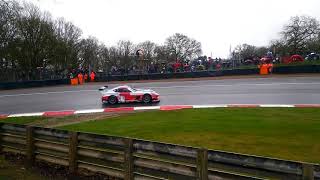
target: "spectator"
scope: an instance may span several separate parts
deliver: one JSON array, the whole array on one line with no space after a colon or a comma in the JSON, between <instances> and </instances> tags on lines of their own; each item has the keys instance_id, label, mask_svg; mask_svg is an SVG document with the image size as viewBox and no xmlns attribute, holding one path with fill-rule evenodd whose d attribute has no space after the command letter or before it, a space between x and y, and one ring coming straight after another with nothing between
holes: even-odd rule
<instances>
[{"instance_id":1,"label":"spectator","mask_svg":"<svg viewBox=\"0 0 320 180\"><path fill-rule=\"evenodd\" d=\"M221 70L221 64L219 63L217 63L216 68L216 70Z\"/></svg>"},{"instance_id":2,"label":"spectator","mask_svg":"<svg viewBox=\"0 0 320 180\"><path fill-rule=\"evenodd\" d=\"M94 72L92 71L90 75L90 81L93 82L94 82L95 78L95 76L96 76Z\"/></svg>"},{"instance_id":3,"label":"spectator","mask_svg":"<svg viewBox=\"0 0 320 180\"><path fill-rule=\"evenodd\" d=\"M83 76L81 72L79 72L78 77L79 84L83 84Z\"/></svg>"},{"instance_id":4,"label":"spectator","mask_svg":"<svg viewBox=\"0 0 320 180\"><path fill-rule=\"evenodd\" d=\"M84 81L87 82L88 82L88 74L86 72L84 75Z\"/></svg>"}]
</instances>

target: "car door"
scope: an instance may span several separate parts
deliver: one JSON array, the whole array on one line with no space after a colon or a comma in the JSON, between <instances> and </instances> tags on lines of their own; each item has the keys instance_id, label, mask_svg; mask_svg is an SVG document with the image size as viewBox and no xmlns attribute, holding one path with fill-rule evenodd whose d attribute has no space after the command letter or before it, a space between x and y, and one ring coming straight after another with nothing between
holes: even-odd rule
<instances>
[{"instance_id":1,"label":"car door","mask_svg":"<svg viewBox=\"0 0 320 180\"><path fill-rule=\"evenodd\" d=\"M129 102L134 100L134 98L131 94L131 91L129 89L125 88L119 88L118 93L119 91L120 99L120 100L124 100L125 102Z\"/></svg>"}]
</instances>

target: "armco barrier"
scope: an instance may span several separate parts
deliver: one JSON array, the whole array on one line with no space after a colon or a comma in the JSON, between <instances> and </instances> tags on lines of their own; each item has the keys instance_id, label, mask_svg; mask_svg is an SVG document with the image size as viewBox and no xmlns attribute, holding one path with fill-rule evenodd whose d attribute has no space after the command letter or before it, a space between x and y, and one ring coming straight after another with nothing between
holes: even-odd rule
<instances>
[{"instance_id":1,"label":"armco barrier","mask_svg":"<svg viewBox=\"0 0 320 180\"><path fill-rule=\"evenodd\" d=\"M204 180L213 179L288 179L292 180L299 179L307 180L320 179L320 166L316 164L305 163L255 156L191 147L127 138L61 130L20 125L0 123L0 151L10 153L24 155L27 167L32 166L35 161L40 161L68 167L70 173L81 172L82 169L93 172L102 173L108 176L126 180L139 179L181 179L185 180L192 179Z\"/></svg>"},{"instance_id":2,"label":"armco barrier","mask_svg":"<svg viewBox=\"0 0 320 180\"><path fill-rule=\"evenodd\" d=\"M138 80L150 80L169 79L190 78L211 77L227 75L241 75L258 74L258 70L256 69L235 69L237 70L232 70L212 71L206 71L190 72L170 73L161 74L159 73L148 74L134 75L120 75L108 76L100 75L100 76L96 78L96 81L102 82L109 81L117 81Z\"/></svg>"},{"instance_id":3,"label":"armco barrier","mask_svg":"<svg viewBox=\"0 0 320 180\"><path fill-rule=\"evenodd\" d=\"M0 90L3 89L11 89L28 88L35 87L50 86L66 84L70 84L70 80L68 79L58 79L54 80L43 80L33 81L15 82L10 82L0 83Z\"/></svg>"},{"instance_id":4,"label":"armco barrier","mask_svg":"<svg viewBox=\"0 0 320 180\"><path fill-rule=\"evenodd\" d=\"M320 65L307 65L303 66L284 66L276 67L273 69L273 73L278 74L286 74L303 73L320 73Z\"/></svg>"},{"instance_id":5,"label":"armco barrier","mask_svg":"<svg viewBox=\"0 0 320 180\"><path fill-rule=\"evenodd\" d=\"M148 74L130 75L112 75L98 74L95 81L101 82L116 81L140 80L157 80L162 79L185 78L189 78L212 77L220 76L237 75L246 75L259 74L258 68L254 69L252 68L250 69L235 69L216 71L204 71L192 72L170 73L161 74L159 73ZM70 79L58 79L56 80L32 81L18 82L14 82L0 83L0 89L12 89L34 87L49 86L53 85L70 84ZM320 65L301 65L299 66L286 66L274 67L273 72L275 74L283 74L306 73L320 73Z\"/></svg>"}]
</instances>

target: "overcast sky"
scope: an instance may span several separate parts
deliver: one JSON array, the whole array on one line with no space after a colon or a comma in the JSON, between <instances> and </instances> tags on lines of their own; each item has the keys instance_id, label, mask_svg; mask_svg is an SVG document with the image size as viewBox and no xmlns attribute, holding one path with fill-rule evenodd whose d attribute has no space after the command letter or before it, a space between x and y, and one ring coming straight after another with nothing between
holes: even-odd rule
<instances>
[{"instance_id":1,"label":"overcast sky","mask_svg":"<svg viewBox=\"0 0 320 180\"><path fill-rule=\"evenodd\" d=\"M26 0L39 6L41 10L49 11L55 17L63 17L67 20L72 22L83 30L83 37L95 36L102 42L109 46L115 45L118 40L130 40L137 44L148 39L162 45L167 37L177 32L182 33L201 42L202 44L203 54L210 56L211 52L213 57L227 57L229 53L229 49L230 45L234 47L239 44L246 43L260 46L269 44L270 40L278 38L283 25L288 22L291 16L300 15L308 15L320 19L320 0L211 0Z\"/></svg>"}]
</instances>

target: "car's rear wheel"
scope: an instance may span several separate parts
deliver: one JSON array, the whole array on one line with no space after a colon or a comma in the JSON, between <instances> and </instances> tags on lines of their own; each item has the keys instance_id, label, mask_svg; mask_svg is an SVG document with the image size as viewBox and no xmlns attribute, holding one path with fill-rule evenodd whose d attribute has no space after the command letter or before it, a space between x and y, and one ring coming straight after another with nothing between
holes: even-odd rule
<instances>
[{"instance_id":1,"label":"car's rear wheel","mask_svg":"<svg viewBox=\"0 0 320 180\"><path fill-rule=\"evenodd\" d=\"M149 94L145 94L142 99L142 102L147 103L151 103L152 102L152 98Z\"/></svg>"},{"instance_id":2,"label":"car's rear wheel","mask_svg":"<svg viewBox=\"0 0 320 180\"><path fill-rule=\"evenodd\" d=\"M114 96L110 96L108 99L108 103L112 105L117 103L118 101L118 99Z\"/></svg>"}]
</instances>

